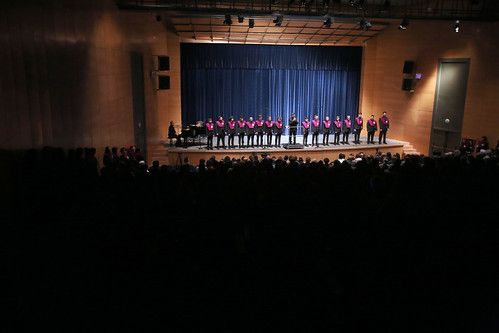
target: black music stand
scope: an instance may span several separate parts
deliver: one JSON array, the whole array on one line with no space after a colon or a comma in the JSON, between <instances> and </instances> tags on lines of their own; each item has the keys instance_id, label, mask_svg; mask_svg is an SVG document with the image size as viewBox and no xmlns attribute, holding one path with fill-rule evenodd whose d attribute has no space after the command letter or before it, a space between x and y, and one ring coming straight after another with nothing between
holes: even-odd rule
<instances>
[{"instance_id":1,"label":"black music stand","mask_svg":"<svg viewBox=\"0 0 499 333\"><path fill-rule=\"evenodd\" d=\"M181 167L182 163L182 152L177 152L177 158L176 165L180 165Z\"/></svg>"}]
</instances>

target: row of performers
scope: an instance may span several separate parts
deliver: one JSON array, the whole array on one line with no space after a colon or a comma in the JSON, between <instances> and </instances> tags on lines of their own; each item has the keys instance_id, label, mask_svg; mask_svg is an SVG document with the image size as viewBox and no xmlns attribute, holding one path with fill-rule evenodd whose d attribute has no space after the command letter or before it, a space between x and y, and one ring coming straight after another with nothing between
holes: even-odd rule
<instances>
[{"instance_id":1,"label":"row of performers","mask_svg":"<svg viewBox=\"0 0 499 333\"><path fill-rule=\"evenodd\" d=\"M210 117L206 123L207 149L213 149L213 136L217 135L217 149L221 148L225 148L225 136L228 135L228 148L235 148L234 139L238 134L239 148L250 147L264 147L264 135L267 139L266 146L271 148L273 135L275 133L275 147L281 147L281 137L285 128L289 129L289 144L296 144L296 136L299 125L298 120L293 112L287 126L285 126L280 115L275 122L270 115L265 122L260 114L255 122L252 117L245 121L242 115L239 120L235 122L233 116L229 117L229 121L225 122L221 115L215 123ZM353 122L348 115L342 122L339 115L336 117L336 121L332 122L327 115L323 121L319 120L318 115L315 115L311 122L307 116L301 123L301 127L303 131L303 144L308 147L308 139L309 133L312 133L312 146L319 146L318 138L321 131L323 135L323 140L322 145L329 146L329 135L334 132L334 145L340 144L340 134L343 134L341 144L349 144L349 137L350 133L354 133L354 139L353 143L360 144L360 135L364 124L364 120L360 112ZM382 141L386 144L386 133L389 128L389 121L385 111L379 119L380 128L379 141L380 145ZM378 124L374 118L374 114L367 122L368 142L374 144L374 134L378 129ZM247 138L247 143L245 147L244 139L245 135ZM254 142L255 135L257 137L256 146Z\"/></svg>"}]
</instances>

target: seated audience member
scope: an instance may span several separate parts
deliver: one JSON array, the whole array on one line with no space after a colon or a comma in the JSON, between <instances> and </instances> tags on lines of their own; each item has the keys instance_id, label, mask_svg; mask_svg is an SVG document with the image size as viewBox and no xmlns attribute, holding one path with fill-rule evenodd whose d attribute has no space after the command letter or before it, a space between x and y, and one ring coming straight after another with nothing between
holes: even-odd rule
<instances>
[{"instance_id":1,"label":"seated audience member","mask_svg":"<svg viewBox=\"0 0 499 333\"><path fill-rule=\"evenodd\" d=\"M479 153L483 150L485 151L489 149L489 144L486 136L482 136L480 140L478 140L476 147L476 152Z\"/></svg>"}]
</instances>

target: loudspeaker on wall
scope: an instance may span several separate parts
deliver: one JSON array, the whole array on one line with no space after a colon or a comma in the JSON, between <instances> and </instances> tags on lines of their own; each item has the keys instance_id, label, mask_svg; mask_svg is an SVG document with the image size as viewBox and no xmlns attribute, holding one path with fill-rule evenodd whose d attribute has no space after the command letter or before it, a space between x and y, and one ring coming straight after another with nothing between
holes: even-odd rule
<instances>
[{"instance_id":1,"label":"loudspeaker on wall","mask_svg":"<svg viewBox=\"0 0 499 333\"><path fill-rule=\"evenodd\" d=\"M170 70L169 57L170 56L158 56L158 70L161 71L166 71Z\"/></svg>"},{"instance_id":2,"label":"loudspeaker on wall","mask_svg":"<svg viewBox=\"0 0 499 333\"><path fill-rule=\"evenodd\" d=\"M406 74L412 74L414 69L414 61L406 61L404 62L403 73Z\"/></svg>"},{"instance_id":3,"label":"loudspeaker on wall","mask_svg":"<svg viewBox=\"0 0 499 333\"><path fill-rule=\"evenodd\" d=\"M402 90L407 91L413 90L412 89L413 83L413 79L409 78L404 78L403 81L402 86Z\"/></svg>"},{"instance_id":4,"label":"loudspeaker on wall","mask_svg":"<svg viewBox=\"0 0 499 333\"><path fill-rule=\"evenodd\" d=\"M170 76L163 75L159 75L158 78L158 82L159 90L165 90L170 89Z\"/></svg>"}]
</instances>

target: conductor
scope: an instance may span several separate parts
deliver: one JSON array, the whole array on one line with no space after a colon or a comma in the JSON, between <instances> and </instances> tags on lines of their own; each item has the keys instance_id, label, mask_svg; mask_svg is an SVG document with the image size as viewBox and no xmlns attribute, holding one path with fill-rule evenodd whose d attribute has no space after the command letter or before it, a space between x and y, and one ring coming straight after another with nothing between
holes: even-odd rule
<instances>
[{"instance_id":1,"label":"conductor","mask_svg":"<svg viewBox=\"0 0 499 333\"><path fill-rule=\"evenodd\" d=\"M291 117L289 120L289 124L287 127L289 130L289 144L296 144L296 139L297 131L298 121L294 112L293 114L292 112Z\"/></svg>"}]
</instances>

